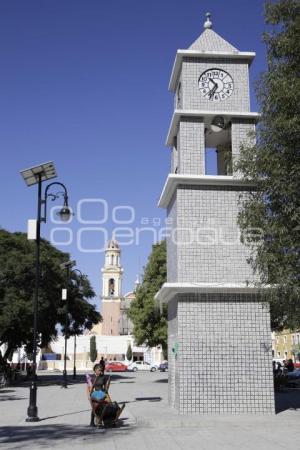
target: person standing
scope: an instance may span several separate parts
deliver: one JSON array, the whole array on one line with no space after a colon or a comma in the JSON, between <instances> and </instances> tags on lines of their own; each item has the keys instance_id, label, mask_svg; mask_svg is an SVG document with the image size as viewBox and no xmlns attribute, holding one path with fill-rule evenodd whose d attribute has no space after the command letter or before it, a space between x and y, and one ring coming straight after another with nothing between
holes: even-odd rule
<instances>
[{"instance_id":1,"label":"person standing","mask_svg":"<svg viewBox=\"0 0 300 450\"><path fill-rule=\"evenodd\" d=\"M99 362L99 364L103 372L105 371L105 362L103 356L102 356Z\"/></svg>"},{"instance_id":2,"label":"person standing","mask_svg":"<svg viewBox=\"0 0 300 450\"><path fill-rule=\"evenodd\" d=\"M294 364L292 360L293 359L290 359L287 361L286 368L288 372L293 372L294 370Z\"/></svg>"}]
</instances>

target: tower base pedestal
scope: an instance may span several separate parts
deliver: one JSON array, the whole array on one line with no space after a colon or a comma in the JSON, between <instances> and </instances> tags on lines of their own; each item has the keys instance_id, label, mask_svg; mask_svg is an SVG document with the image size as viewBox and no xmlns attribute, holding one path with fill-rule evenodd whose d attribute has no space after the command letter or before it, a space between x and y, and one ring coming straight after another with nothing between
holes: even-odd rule
<instances>
[{"instance_id":1,"label":"tower base pedestal","mask_svg":"<svg viewBox=\"0 0 300 450\"><path fill-rule=\"evenodd\" d=\"M239 293L178 293L168 300L169 368L169 403L182 414L274 414L274 391L272 365L271 338L269 305L261 301L259 294Z\"/></svg>"}]
</instances>

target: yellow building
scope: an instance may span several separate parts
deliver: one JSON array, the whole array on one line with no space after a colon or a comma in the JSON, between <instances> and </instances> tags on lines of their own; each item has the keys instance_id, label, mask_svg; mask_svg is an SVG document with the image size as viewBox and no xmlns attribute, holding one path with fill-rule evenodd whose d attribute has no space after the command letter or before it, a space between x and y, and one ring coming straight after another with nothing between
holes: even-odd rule
<instances>
[{"instance_id":1,"label":"yellow building","mask_svg":"<svg viewBox=\"0 0 300 450\"><path fill-rule=\"evenodd\" d=\"M282 332L272 332L272 351L274 359L283 359L281 360L292 359L295 363L295 358L292 352L294 346L300 346L300 331L283 330Z\"/></svg>"}]
</instances>

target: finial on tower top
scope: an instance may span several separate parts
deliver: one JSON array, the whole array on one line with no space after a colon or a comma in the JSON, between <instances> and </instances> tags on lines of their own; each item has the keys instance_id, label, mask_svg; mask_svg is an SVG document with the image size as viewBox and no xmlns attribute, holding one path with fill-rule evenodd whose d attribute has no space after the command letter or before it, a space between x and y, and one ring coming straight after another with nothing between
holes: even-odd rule
<instances>
[{"instance_id":1,"label":"finial on tower top","mask_svg":"<svg viewBox=\"0 0 300 450\"><path fill-rule=\"evenodd\" d=\"M211 29L212 27L212 23L210 19L211 15L209 12L207 13L206 14L206 20L204 24L204 28L207 29Z\"/></svg>"}]
</instances>

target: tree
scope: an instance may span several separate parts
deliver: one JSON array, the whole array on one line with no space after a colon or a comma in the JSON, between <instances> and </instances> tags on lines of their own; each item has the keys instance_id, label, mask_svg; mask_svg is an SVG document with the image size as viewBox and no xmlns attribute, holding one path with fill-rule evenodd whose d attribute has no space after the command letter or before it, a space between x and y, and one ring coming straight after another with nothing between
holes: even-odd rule
<instances>
[{"instance_id":1,"label":"tree","mask_svg":"<svg viewBox=\"0 0 300 450\"><path fill-rule=\"evenodd\" d=\"M162 285L166 280L166 241L161 242L152 246L152 252L149 257L144 273L143 281L136 291L136 298L132 301L128 312L128 316L134 324L133 334L138 345L145 344L151 347L161 344L164 351L166 351L167 345L167 309L165 306L161 315L159 308L154 299L155 294L158 292Z\"/></svg>"},{"instance_id":2,"label":"tree","mask_svg":"<svg viewBox=\"0 0 300 450\"><path fill-rule=\"evenodd\" d=\"M6 344L5 360L13 350L25 345L28 354L32 352L33 304L35 281L35 243L27 240L26 233L13 233L0 229L0 345ZM41 240L41 272L38 311L38 330L39 340L38 345L42 347L47 346L58 334L57 325L61 325L64 333L65 319L65 307L61 299L61 289L66 286L66 273L60 268L60 264L69 260L69 255L58 250L45 240ZM76 280L76 274L72 274L72 278L75 283L68 290L68 310L72 319L74 332L81 334L84 328L90 329L94 323L100 322L101 318L94 305L89 304L88 299L96 296L87 278L84 277L82 293L79 289ZM68 326L67 334L73 334Z\"/></svg>"},{"instance_id":3,"label":"tree","mask_svg":"<svg viewBox=\"0 0 300 450\"><path fill-rule=\"evenodd\" d=\"M91 362L95 362L95 361L97 358L97 352L96 341L96 337L94 336L93 335L90 339L90 358Z\"/></svg>"},{"instance_id":4,"label":"tree","mask_svg":"<svg viewBox=\"0 0 300 450\"><path fill-rule=\"evenodd\" d=\"M132 357L132 348L130 343L129 342L126 354L126 357L128 361L131 361Z\"/></svg>"},{"instance_id":5,"label":"tree","mask_svg":"<svg viewBox=\"0 0 300 450\"><path fill-rule=\"evenodd\" d=\"M261 286L273 284L273 289L269 289L266 294L271 305L272 329L293 328L300 327L300 261L299 257L300 241L300 194L299 174L300 170L300 80L299 74L300 60L300 0L281 0L276 2L267 2L265 8L265 18L270 30L263 35L267 50L268 70L262 75L257 86L258 97L261 105L261 119L257 129L257 140L255 144L243 146L236 167L243 175L246 180L255 181L257 188L242 203L242 208L239 217L239 222L242 232L252 229L259 229L263 238L259 240L247 235L247 243L251 249L250 262L255 272L259 274Z\"/></svg>"}]
</instances>

